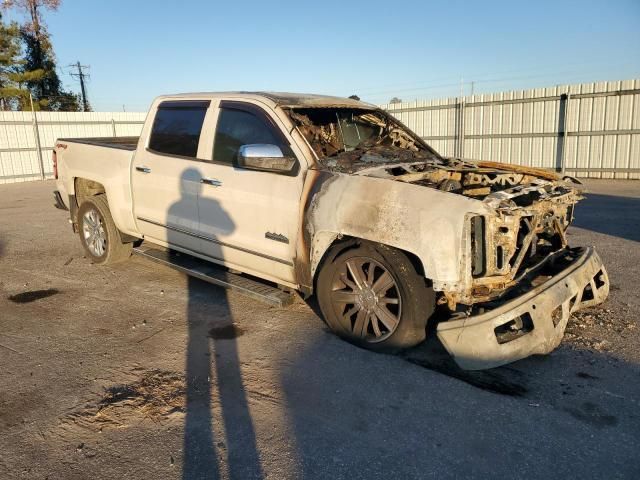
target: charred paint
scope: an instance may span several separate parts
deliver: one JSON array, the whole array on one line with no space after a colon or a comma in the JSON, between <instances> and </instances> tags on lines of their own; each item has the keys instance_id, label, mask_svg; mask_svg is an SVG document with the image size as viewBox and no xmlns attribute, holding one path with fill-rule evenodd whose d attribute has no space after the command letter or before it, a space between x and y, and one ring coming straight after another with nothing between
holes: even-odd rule
<instances>
[{"instance_id":1,"label":"charred paint","mask_svg":"<svg viewBox=\"0 0 640 480\"><path fill-rule=\"evenodd\" d=\"M310 295L313 291L313 276L311 264L311 255L312 233L309 229L309 213L313 200L320 191L325 183L330 180L333 176L330 172L314 170L307 170L301 200L301 207L299 219L299 233L296 251L296 256L294 263L297 281L301 289L306 296Z\"/></svg>"}]
</instances>

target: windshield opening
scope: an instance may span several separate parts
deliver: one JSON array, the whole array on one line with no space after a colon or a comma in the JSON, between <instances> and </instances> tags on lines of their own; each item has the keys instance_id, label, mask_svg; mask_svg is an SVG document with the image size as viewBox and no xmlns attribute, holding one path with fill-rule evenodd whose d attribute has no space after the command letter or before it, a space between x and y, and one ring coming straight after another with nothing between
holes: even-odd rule
<instances>
[{"instance_id":1,"label":"windshield opening","mask_svg":"<svg viewBox=\"0 0 640 480\"><path fill-rule=\"evenodd\" d=\"M302 108L290 110L290 115L316 154L322 166L347 172L354 171L374 163L390 163L416 161L440 157L412 132L384 112L368 109L346 108Z\"/></svg>"}]
</instances>

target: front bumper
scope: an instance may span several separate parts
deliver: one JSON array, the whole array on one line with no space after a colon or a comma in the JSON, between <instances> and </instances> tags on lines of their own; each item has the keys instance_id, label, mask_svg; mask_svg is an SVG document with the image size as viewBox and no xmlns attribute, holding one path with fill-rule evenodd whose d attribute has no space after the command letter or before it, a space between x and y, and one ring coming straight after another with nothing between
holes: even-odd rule
<instances>
[{"instance_id":1,"label":"front bumper","mask_svg":"<svg viewBox=\"0 0 640 480\"><path fill-rule=\"evenodd\" d=\"M560 344L571 313L583 308L601 303L607 298L609 291L609 280L601 260L593 247L581 249L581 254L566 268L542 284L488 312L461 319L439 323L437 330L438 337L462 369L477 370L495 367L521 359L534 354L547 354Z\"/></svg>"}]
</instances>

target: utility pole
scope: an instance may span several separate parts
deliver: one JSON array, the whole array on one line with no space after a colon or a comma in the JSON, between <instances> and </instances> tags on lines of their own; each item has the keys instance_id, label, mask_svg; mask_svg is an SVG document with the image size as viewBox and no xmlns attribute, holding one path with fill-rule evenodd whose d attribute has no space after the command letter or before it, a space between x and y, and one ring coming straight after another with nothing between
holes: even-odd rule
<instances>
[{"instance_id":1,"label":"utility pole","mask_svg":"<svg viewBox=\"0 0 640 480\"><path fill-rule=\"evenodd\" d=\"M43 162L42 149L40 139L39 128L37 119L37 115L34 107L33 100L31 93L29 92L30 105L32 111L33 119L32 123L34 131L34 136L36 147L37 156L39 161L39 165L41 180L45 180L44 164Z\"/></svg>"},{"instance_id":2,"label":"utility pole","mask_svg":"<svg viewBox=\"0 0 640 480\"><path fill-rule=\"evenodd\" d=\"M89 76L88 74L84 73L83 69L87 69L90 67L83 64L82 66L79 61L75 64L69 65L69 67L73 68L77 68L77 73L75 72L70 73L71 76L79 79L81 90L82 101L83 109L85 112L89 110L89 104L87 99L85 83L85 77L88 78Z\"/></svg>"}]
</instances>

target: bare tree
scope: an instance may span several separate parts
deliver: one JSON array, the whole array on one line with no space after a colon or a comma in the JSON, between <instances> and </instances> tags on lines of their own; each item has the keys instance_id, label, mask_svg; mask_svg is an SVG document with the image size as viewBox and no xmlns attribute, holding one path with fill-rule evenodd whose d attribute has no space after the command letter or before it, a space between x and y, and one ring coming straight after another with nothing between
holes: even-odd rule
<instances>
[{"instance_id":1,"label":"bare tree","mask_svg":"<svg viewBox=\"0 0 640 480\"><path fill-rule=\"evenodd\" d=\"M397 97L393 97L389 102L391 104L395 104L402 103L402 101L401 99Z\"/></svg>"},{"instance_id":2,"label":"bare tree","mask_svg":"<svg viewBox=\"0 0 640 480\"><path fill-rule=\"evenodd\" d=\"M30 28L36 37L39 37L42 33L44 24L41 15L41 10L44 9L56 11L60 7L61 0L2 0L2 7L6 9L11 8L15 8L23 11L30 17L31 22L24 26Z\"/></svg>"}]
</instances>

